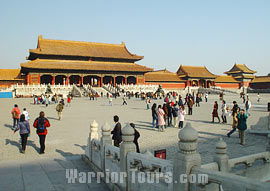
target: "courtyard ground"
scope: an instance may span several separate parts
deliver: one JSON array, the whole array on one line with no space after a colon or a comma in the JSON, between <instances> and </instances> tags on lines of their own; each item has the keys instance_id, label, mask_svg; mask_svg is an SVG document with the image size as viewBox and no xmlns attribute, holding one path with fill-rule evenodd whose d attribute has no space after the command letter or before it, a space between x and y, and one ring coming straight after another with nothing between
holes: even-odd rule
<instances>
[{"instance_id":1,"label":"courtyard ground","mask_svg":"<svg viewBox=\"0 0 270 191\"><path fill-rule=\"evenodd\" d=\"M101 126L107 121L113 129L113 116L118 115L123 127L127 123L135 122L137 129L141 135L139 142L140 148L142 152L150 150L153 154L154 150L163 149L167 149L167 159L172 160L175 152L178 150L178 135L179 129L170 127L166 129L163 133L152 128L152 123L151 110L146 110L146 103L138 99L132 98L128 101L128 105L122 106L122 98L113 99L113 106L109 106L107 98L100 98L96 101L91 101L87 98L75 98L72 100L71 107L65 107L63 113L63 119L59 122L54 104L48 106L47 108L43 105L34 105L32 99L28 98L19 98L17 99L0 99L0 189L9 184L6 180L5 174L10 171L6 169L13 169L13 175L19 176L21 182L15 184L22 185L26 188L28 179L21 179L28 171L24 169L25 164L33 164L31 168L38 171L40 168L51 184L54 190L65 190L59 183L54 181L53 173L44 166L41 161L52 164L58 171L59 178L62 174L62 181L67 181L65 178L66 163L76 167L78 163L85 171L88 167L81 163L80 157L84 152L89 134L90 124L95 119L99 125L99 132L101 135ZM192 116L187 116L185 121L191 123L192 127L196 129L199 133L198 146L198 150L201 155L202 163L206 163L211 162L215 151L215 144L221 136L227 144L228 156L232 158L265 151L268 139L268 137L250 134L246 134L246 145L242 146L238 137L238 133L233 134L230 138L226 137L226 133L231 130L232 118L228 117L228 124L215 123L211 123L211 115L214 101L218 100L218 95L209 95L209 102L201 102L201 107L194 107ZM12 124L11 111L15 103L18 104L20 109L27 108L30 115L30 122L32 130L26 150L26 154L21 154L19 142L20 137L18 132L14 135L11 128ZM39 140L32 126L33 121L38 115L40 111L44 111L51 124L46 139L46 146L45 155L39 155ZM257 95L251 93L249 96L252 103L251 114L248 120L248 127L255 125L264 117L268 117L267 104L270 101L269 94L261 94L261 102L257 103ZM241 100L238 95L225 95L224 98L232 108L232 101L236 100L242 108ZM152 104L154 103L161 104L163 100L152 100ZM89 188L89 185L82 185L81 190ZM219 114L221 114L220 108L221 104L219 100ZM104 185L100 186L105 189ZM99 187L94 188L99 189Z\"/></svg>"}]
</instances>

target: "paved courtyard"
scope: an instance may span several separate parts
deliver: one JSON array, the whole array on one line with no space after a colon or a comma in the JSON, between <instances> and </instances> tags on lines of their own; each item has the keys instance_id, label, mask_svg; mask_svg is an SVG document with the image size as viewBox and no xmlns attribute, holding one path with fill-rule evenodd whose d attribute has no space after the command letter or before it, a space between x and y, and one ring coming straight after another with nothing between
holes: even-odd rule
<instances>
[{"instance_id":1,"label":"paved courtyard","mask_svg":"<svg viewBox=\"0 0 270 191\"><path fill-rule=\"evenodd\" d=\"M134 122L141 135L139 142L140 148L142 152L149 150L152 152L158 149L167 149L167 158L172 161L173 155L177 150L178 136L179 129L170 127L166 129L163 133L151 128L152 119L151 114L151 110L146 110L146 102L133 98L128 101L128 106L122 106L122 99L118 98L113 101L113 106L109 106L107 98L101 98L96 101L91 101L86 98L74 98L70 107L65 107L63 114L63 120L59 121L53 104L47 108L43 105L34 105L32 99L24 98L18 99L0 99L1 110L0 111L0 191L9 184L15 187L7 177L16 177L21 180L16 183L18 190L36 190L34 186L26 189L30 181L29 176L35 177L35 174L27 175L29 168L37 173L40 169L54 190L66 190L67 187L61 187L59 182L55 180L59 178L63 182L68 182L65 178L65 169L68 165L75 166L79 166L83 169L92 171L85 164L81 163L80 155L84 153L90 128L90 123L95 119L99 125L99 130L106 121L113 127L114 124L112 119L114 115L118 115L123 126L127 123ZM232 158L265 151L268 139L264 136L246 134L246 146L239 145L240 141L236 132L229 139L225 135L231 128L232 119L228 118L228 124L211 123L211 114L214 101L218 100L218 95L210 95L208 103L202 102L200 107L194 107L193 116L186 116L186 122L190 122L199 134L198 150L202 158L202 163L206 163L211 162L215 149L215 145L220 136L224 139L228 146L228 156ZM10 112L16 102L21 110L26 106L31 118L30 122L31 127L34 120L38 115L40 111L44 111L51 124L46 139L46 146L45 155L39 155L39 144L38 137L33 128L29 138L25 155L19 152L20 148L19 141L20 137L18 132L14 135L11 129L12 125L12 121ZM261 94L262 100L260 103L256 103L257 97L254 93L249 95L252 103L251 115L248 120L248 127L255 125L261 120L269 115L266 105L269 101L269 94ZM242 103L238 95L225 95L224 98L230 105L234 99L239 103ZM84 190L90 189L89 185L71 185L70 189L77 186ZM106 189L105 185L100 185L94 189ZM161 104L163 100L154 100L151 102ZM58 176L50 172L57 170ZM51 164L50 168L46 168L47 163Z\"/></svg>"}]
</instances>

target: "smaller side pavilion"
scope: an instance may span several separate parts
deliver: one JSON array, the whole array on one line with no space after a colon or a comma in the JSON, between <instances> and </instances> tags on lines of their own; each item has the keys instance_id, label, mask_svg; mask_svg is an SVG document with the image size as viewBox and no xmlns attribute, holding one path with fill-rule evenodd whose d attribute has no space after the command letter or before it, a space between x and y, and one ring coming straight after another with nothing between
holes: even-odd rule
<instances>
[{"instance_id":1,"label":"smaller side pavilion","mask_svg":"<svg viewBox=\"0 0 270 191\"><path fill-rule=\"evenodd\" d=\"M13 85L19 84L24 84L25 82L24 76L21 75L20 70L21 69L0 69L0 88L4 88L11 87Z\"/></svg>"},{"instance_id":2,"label":"smaller side pavilion","mask_svg":"<svg viewBox=\"0 0 270 191\"><path fill-rule=\"evenodd\" d=\"M163 87L161 88L174 89L184 89L185 87L185 80L181 80L176 73L171 72L165 69L163 70L159 70L151 72L146 73L145 76L145 83L149 85L160 85Z\"/></svg>"},{"instance_id":3,"label":"smaller side pavilion","mask_svg":"<svg viewBox=\"0 0 270 191\"><path fill-rule=\"evenodd\" d=\"M234 66L228 71L224 73L226 74L233 77L235 79L240 83L240 87L249 87L249 83L254 79L254 74L257 72L250 69L244 64L234 64Z\"/></svg>"},{"instance_id":4,"label":"smaller side pavilion","mask_svg":"<svg viewBox=\"0 0 270 191\"><path fill-rule=\"evenodd\" d=\"M249 83L251 84L249 84L251 88L256 89L270 89L270 76L257 76Z\"/></svg>"},{"instance_id":5,"label":"smaller side pavilion","mask_svg":"<svg viewBox=\"0 0 270 191\"><path fill-rule=\"evenodd\" d=\"M216 87L220 87L224 89L238 89L239 87L239 82L236 80L231 76L219 75L221 76L216 76L218 77L214 80L215 84Z\"/></svg>"},{"instance_id":6,"label":"smaller side pavilion","mask_svg":"<svg viewBox=\"0 0 270 191\"><path fill-rule=\"evenodd\" d=\"M178 70L177 73L177 74L181 79L186 81L186 86L201 87L208 88L212 86L214 86L214 81L216 77L216 75L212 74L205 66L201 67L202 66L185 66L181 65Z\"/></svg>"}]
</instances>

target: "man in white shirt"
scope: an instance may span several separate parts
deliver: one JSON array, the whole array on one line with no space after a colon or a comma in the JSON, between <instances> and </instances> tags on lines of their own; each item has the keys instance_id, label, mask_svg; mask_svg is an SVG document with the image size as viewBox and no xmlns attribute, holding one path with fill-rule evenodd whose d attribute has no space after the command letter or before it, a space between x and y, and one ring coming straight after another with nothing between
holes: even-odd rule
<instances>
[{"instance_id":1,"label":"man in white shirt","mask_svg":"<svg viewBox=\"0 0 270 191\"><path fill-rule=\"evenodd\" d=\"M26 115L25 116L25 120L28 121L29 121L30 117L28 111L27 113L26 108L24 108L22 114Z\"/></svg>"}]
</instances>

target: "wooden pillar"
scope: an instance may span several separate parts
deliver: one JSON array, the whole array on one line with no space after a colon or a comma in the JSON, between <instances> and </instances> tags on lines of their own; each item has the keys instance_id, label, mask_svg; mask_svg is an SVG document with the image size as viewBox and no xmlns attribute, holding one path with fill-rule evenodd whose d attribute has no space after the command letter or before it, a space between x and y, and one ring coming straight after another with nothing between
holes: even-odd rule
<instances>
[{"instance_id":1,"label":"wooden pillar","mask_svg":"<svg viewBox=\"0 0 270 191\"><path fill-rule=\"evenodd\" d=\"M40 74L38 74L38 84L40 84Z\"/></svg>"},{"instance_id":2,"label":"wooden pillar","mask_svg":"<svg viewBox=\"0 0 270 191\"><path fill-rule=\"evenodd\" d=\"M115 74L114 76L114 80L113 78L114 82L113 81L114 84L114 88L116 85Z\"/></svg>"},{"instance_id":3,"label":"wooden pillar","mask_svg":"<svg viewBox=\"0 0 270 191\"><path fill-rule=\"evenodd\" d=\"M103 77L101 73L100 82L100 87L104 86L103 85Z\"/></svg>"},{"instance_id":4,"label":"wooden pillar","mask_svg":"<svg viewBox=\"0 0 270 191\"><path fill-rule=\"evenodd\" d=\"M125 74L125 85L127 85L127 78Z\"/></svg>"},{"instance_id":5,"label":"wooden pillar","mask_svg":"<svg viewBox=\"0 0 270 191\"><path fill-rule=\"evenodd\" d=\"M69 83L69 75L67 75L66 84L67 86Z\"/></svg>"},{"instance_id":6,"label":"wooden pillar","mask_svg":"<svg viewBox=\"0 0 270 191\"><path fill-rule=\"evenodd\" d=\"M102 79L97 78L97 86L100 87L102 86L100 86L101 82L100 84L101 80Z\"/></svg>"},{"instance_id":7,"label":"wooden pillar","mask_svg":"<svg viewBox=\"0 0 270 191\"><path fill-rule=\"evenodd\" d=\"M28 82L30 86L31 84L31 74L29 72L28 76L28 80L30 80Z\"/></svg>"},{"instance_id":8,"label":"wooden pillar","mask_svg":"<svg viewBox=\"0 0 270 191\"><path fill-rule=\"evenodd\" d=\"M55 74L53 74L52 79L52 85L55 85Z\"/></svg>"},{"instance_id":9,"label":"wooden pillar","mask_svg":"<svg viewBox=\"0 0 270 191\"><path fill-rule=\"evenodd\" d=\"M136 84L138 84L138 76L136 76Z\"/></svg>"},{"instance_id":10,"label":"wooden pillar","mask_svg":"<svg viewBox=\"0 0 270 191\"><path fill-rule=\"evenodd\" d=\"M143 83L145 86L145 76L143 74Z\"/></svg>"},{"instance_id":11,"label":"wooden pillar","mask_svg":"<svg viewBox=\"0 0 270 191\"><path fill-rule=\"evenodd\" d=\"M83 75L81 75L80 85L83 85L84 84L83 79Z\"/></svg>"}]
</instances>

